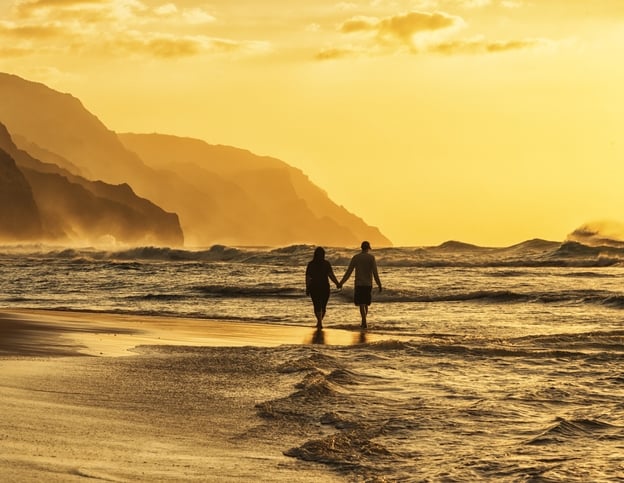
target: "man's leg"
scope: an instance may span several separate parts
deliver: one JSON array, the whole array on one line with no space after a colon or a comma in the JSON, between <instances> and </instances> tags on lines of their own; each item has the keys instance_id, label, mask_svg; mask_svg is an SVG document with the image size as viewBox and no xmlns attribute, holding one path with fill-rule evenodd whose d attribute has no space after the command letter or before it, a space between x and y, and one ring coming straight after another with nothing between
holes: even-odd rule
<instances>
[{"instance_id":1,"label":"man's leg","mask_svg":"<svg viewBox=\"0 0 624 483\"><path fill-rule=\"evenodd\" d=\"M364 304L359 305L362 323L361 321L361 327L366 328L367 326L367 319L368 305Z\"/></svg>"}]
</instances>

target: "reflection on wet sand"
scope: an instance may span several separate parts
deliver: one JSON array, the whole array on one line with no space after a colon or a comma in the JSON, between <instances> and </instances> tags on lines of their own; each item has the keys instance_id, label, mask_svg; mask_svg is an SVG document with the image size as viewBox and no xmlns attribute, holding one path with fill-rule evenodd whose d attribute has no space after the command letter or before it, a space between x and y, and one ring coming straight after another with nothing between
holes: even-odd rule
<instances>
[{"instance_id":1,"label":"reflection on wet sand","mask_svg":"<svg viewBox=\"0 0 624 483\"><path fill-rule=\"evenodd\" d=\"M345 337L346 331L315 329L311 336L303 343L318 345L353 345L364 344L369 341L368 335L366 330L361 330L357 332L354 332L350 341Z\"/></svg>"},{"instance_id":2,"label":"reflection on wet sand","mask_svg":"<svg viewBox=\"0 0 624 483\"><path fill-rule=\"evenodd\" d=\"M323 345L325 344L325 337L324 333L322 329L316 329L312 336L312 344L316 344Z\"/></svg>"},{"instance_id":3,"label":"reflection on wet sand","mask_svg":"<svg viewBox=\"0 0 624 483\"><path fill-rule=\"evenodd\" d=\"M362 344L367 343L367 332L365 329L361 329L358 333L354 335L354 344Z\"/></svg>"}]
</instances>

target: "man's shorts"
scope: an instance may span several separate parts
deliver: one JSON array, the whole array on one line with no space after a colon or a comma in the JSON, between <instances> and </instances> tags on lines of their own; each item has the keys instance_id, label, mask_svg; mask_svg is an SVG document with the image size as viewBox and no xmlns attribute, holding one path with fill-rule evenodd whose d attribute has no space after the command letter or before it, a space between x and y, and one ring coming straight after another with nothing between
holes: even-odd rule
<instances>
[{"instance_id":1,"label":"man's shorts","mask_svg":"<svg viewBox=\"0 0 624 483\"><path fill-rule=\"evenodd\" d=\"M372 286L354 286L354 304L359 306L360 305L370 305L372 299L371 295L372 291Z\"/></svg>"}]
</instances>

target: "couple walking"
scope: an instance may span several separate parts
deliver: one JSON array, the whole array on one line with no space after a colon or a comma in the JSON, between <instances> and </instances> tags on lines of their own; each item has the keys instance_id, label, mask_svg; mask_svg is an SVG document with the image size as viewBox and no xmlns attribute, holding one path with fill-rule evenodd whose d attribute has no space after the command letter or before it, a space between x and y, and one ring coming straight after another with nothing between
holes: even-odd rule
<instances>
[{"instance_id":1,"label":"couple walking","mask_svg":"<svg viewBox=\"0 0 624 483\"><path fill-rule=\"evenodd\" d=\"M329 298L330 291L329 280L333 281L340 290L355 269L354 296L354 305L359 306L361 318L361 327L366 329L368 309L372 298L372 285L373 277L381 293L382 288L377 269L375 257L370 253L371 247L369 241L363 241L361 245L361 252L353 256L347 269L340 283L336 277L329 261L325 260L325 250L321 247L316 247L312 261L308 263L306 271L306 294L311 296L317 321L317 329L322 329L322 322L326 313L326 308Z\"/></svg>"}]
</instances>

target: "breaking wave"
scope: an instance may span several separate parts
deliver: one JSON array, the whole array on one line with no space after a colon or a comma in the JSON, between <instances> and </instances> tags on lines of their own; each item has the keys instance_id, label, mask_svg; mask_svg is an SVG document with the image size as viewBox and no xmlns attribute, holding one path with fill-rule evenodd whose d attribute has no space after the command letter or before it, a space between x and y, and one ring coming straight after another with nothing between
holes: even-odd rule
<instances>
[{"instance_id":1,"label":"breaking wave","mask_svg":"<svg viewBox=\"0 0 624 483\"><path fill-rule=\"evenodd\" d=\"M398 247L374 249L380 264L392 267L598 267L624 264L624 243L605 243L601 245L585 244L572 239L562 243L535 239L508 247L498 248L481 247L453 241L433 247ZM0 246L0 256L18 253L31 257L70 260L77 262L116 261L120 262L129 261L138 262L142 261L195 262L221 262L276 265L301 265L310 260L314 247L310 245L294 245L278 248L256 247L233 247L217 245L204 249L186 249L148 246L114 250L101 250L94 248L64 248L56 249L38 245L28 246ZM352 248L328 247L327 255L334 265L346 265L353 254Z\"/></svg>"}]
</instances>

